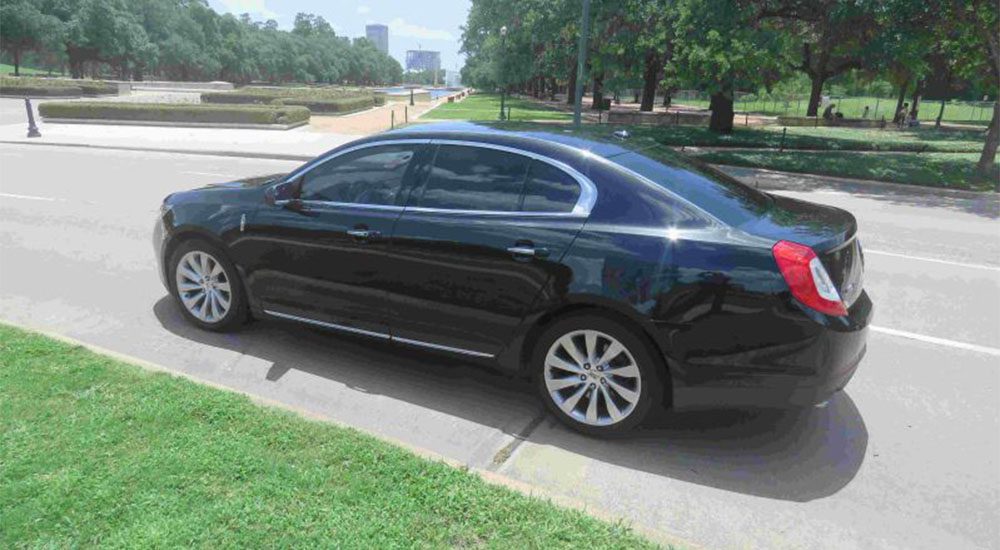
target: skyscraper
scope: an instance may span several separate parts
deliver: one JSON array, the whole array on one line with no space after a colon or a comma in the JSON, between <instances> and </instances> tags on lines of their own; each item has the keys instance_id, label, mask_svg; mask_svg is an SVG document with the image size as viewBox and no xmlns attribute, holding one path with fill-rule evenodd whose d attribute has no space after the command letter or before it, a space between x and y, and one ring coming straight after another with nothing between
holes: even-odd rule
<instances>
[{"instance_id":1,"label":"skyscraper","mask_svg":"<svg viewBox=\"0 0 1000 550\"><path fill-rule=\"evenodd\" d=\"M389 30L386 25L378 24L370 24L366 26L366 38L373 43L377 49L386 54L388 54L388 42Z\"/></svg>"}]
</instances>

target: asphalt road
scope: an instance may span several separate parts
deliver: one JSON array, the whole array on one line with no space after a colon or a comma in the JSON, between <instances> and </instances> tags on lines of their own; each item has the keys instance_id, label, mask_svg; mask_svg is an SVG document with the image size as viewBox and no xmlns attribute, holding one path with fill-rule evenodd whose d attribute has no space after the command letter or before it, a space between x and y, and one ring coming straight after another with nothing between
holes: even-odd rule
<instances>
[{"instance_id":1,"label":"asphalt road","mask_svg":"<svg viewBox=\"0 0 1000 550\"><path fill-rule=\"evenodd\" d=\"M893 191L844 192L828 185L817 191L785 191L793 196L849 208L858 218L867 255L866 285L878 308L868 354L853 382L825 408L794 412L723 411L659 416L642 432L625 440L599 441L572 434L546 416L527 383L449 357L400 349L289 324L259 322L232 336L201 332L186 325L156 277L150 235L160 199L170 192L233 177L289 170L296 163L185 155L69 149L44 146L0 145L0 319L65 335L163 365L171 370L277 401L539 486L651 529L709 548L996 548L1000 547L1000 312L1000 223L995 200L944 199Z\"/></svg>"}]
</instances>

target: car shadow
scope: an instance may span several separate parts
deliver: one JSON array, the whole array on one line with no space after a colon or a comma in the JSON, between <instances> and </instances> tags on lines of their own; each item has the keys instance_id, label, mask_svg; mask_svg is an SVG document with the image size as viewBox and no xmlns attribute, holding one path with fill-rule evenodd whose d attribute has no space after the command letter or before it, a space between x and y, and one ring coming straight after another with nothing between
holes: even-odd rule
<instances>
[{"instance_id":1,"label":"car shadow","mask_svg":"<svg viewBox=\"0 0 1000 550\"><path fill-rule=\"evenodd\" d=\"M530 381L462 358L393 345L296 324L273 321L256 321L235 334L208 333L189 324L169 295L154 304L154 315L165 329L180 337L209 346L241 352L271 364L263 378L275 383L293 369L343 384L360 392L383 395L499 430L538 445L549 445L603 462L661 476L735 492L784 500L807 501L834 494L853 480L864 459L869 436L860 412L846 393L838 393L825 408L781 410L726 410L679 412L655 411L640 430L624 437L605 440L583 436L562 426L545 413Z\"/></svg>"}]
</instances>

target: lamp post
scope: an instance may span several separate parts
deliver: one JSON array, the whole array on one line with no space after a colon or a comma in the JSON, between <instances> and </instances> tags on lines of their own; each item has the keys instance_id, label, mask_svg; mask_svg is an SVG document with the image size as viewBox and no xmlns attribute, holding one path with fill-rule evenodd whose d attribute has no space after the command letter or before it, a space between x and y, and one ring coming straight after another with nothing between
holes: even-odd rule
<instances>
[{"instance_id":1,"label":"lamp post","mask_svg":"<svg viewBox=\"0 0 1000 550\"><path fill-rule=\"evenodd\" d=\"M583 85L586 78L585 73L585 66L586 54L589 30L589 16L590 0L583 0L582 12L581 29L578 45L577 76L575 87L573 122L574 127L579 128L581 120Z\"/></svg>"},{"instance_id":2,"label":"lamp post","mask_svg":"<svg viewBox=\"0 0 1000 550\"><path fill-rule=\"evenodd\" d=\"M500 120L506 120L505 107L505 87L503 71L503 65L505 60L503 57L505 53L505 41L508 29L507 26L502 26L500 30L501 40L501 69L500 73L501 87L501 97L500 116Z\"/></svg>"}]
</instances>

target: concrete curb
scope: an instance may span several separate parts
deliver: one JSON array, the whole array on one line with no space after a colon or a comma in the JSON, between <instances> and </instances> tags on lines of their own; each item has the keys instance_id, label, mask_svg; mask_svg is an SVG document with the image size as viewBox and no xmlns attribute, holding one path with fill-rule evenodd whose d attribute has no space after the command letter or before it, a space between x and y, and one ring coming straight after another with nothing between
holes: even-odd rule
<instances>
[{"instance_id":1,"label":"concrete curb","mask_svg":"<svg viewBox=\"0 0 1000 550\"><path fill-rule=\"evenodd\" d=\"M22 325L0 317L0 323L39 334L70 345L79 346L97 354L109 357L154 372L160 372L218 389L243 395L259 405L287 410L306 418L361 432L383 442L403 448L422 458L443 463L449 466L472 473L487 483L508 488L529 497L546 500L560 507L577 510L603 521L611 523L622 522L636 532L656 543L689 549L696 549L701 547L683 539L655 530L632 524L627 518L590 507L584 502L562 495L552 493L543 488L526 483L492 471L472 467L431 450L340 422L336 420L281 402L213 382L200 379L187 373L175 371L159 364L53 332Z\"/></svg>"},{"instance_id":2,"label":"concrete curb","mask_svg":"<svg viewBox=\"0 0 1000 550\"><path fill-rule=\"evenodd\" d=\"M0 144L27 145L61 147L84 148L93 149L178 154L231 157L240 158L278 160L299 161L312 160L317 155L303 155L272 153L254 153L237 151L215 150L200 150L176 148L158 148L84 144L80 143L67 143L38 141L36 137L36 140L0 140Z\"/></svg>"},{"instance_id":3,"label":"concrete curb","mask_svg":"<svg viewBox=\"0 0 1000 550\"><path fill-rule=\"evenodd\" d=\"M213 123L187 122L151 121L100 119L76 119L43 117L43 122L47 124L78 124L101 125L147 126L156 127L200 128L217 129L247 129L285 131L300 127L309 124L308 120L301 121L289 124Z\"/></svg>"},{"instance_id":4,"label":"concrete curb","mask_svg":"<svg viewBox=\"0 0 1000 550\"><path fill-rule=\"evenodd\" d=\"M877 180L842 178L825 175L783 171L734 165L711 164L732 176L745 180L758 174L766 176L771 175L779 177L796 178L809 178L819 183L833 187L848 185L870 188L874 191L889 191L906 194L917 195L929 195L952 198L980 200L1000 200L1000 194L989 191L982 192L952 189L946 189L915 185L885 182ZM766 189L784 189L795 190L800 186L787 186L764 181L762 187Z\"/></svg>"}]
</instances>

